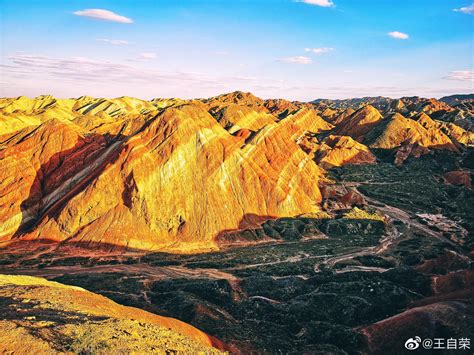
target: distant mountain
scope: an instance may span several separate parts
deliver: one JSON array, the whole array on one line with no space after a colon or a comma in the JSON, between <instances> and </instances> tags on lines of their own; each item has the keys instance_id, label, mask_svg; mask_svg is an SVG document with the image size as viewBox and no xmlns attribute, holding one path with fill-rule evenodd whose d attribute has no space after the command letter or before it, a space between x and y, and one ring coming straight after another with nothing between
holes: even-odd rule
<instances>
[{"instance_id":1,"label":"distant mountain","mask_svg":"<svg viewBox=\"0 0 474 355\"><path fill-rule=\"evenodd\" d=\"M474 94L466 94L464 95L454 95L442 97L439 101L445 102L449 105L454 106L467 102L473 102L474 100Z\"/></svg>"},{"instance_id":2,"label":"distant mountain","mask_svg":"<svg viewBox=\"0 0 474 355\"><path fill-rule=\"evenodd\" d=\"M385 115L392 113L399 113L411 117L416 115L421 111L433 116L435 119L447 122L452 122L466 129L472 130L474 126L474 94L470 95L455 95L442 98L438 100L431 98L429 99L416 96L410 97L403 97L399 99L393 99L385 97L367 97L338 100L318 99L311 102L317 109L321 111L324 118L327 118L324 113L329 108L336 111L332 114L341 114L342 110L351 109L356 110L367 105L371 105Z\"/></svg>"},{"instance_id":3,"label":"distant mountain","mask_svg":"<svg viewBox=\"0 0 474 355\"><path fill-rule=\"evenodd\" d=\"M329 99L317 99L310 102L316 105L321 105L331 107L335 109L345 109L349 108L356 109L360 108L362 106L369 104L377 108L385 107L390 105L393 100L386 97L379 96L377 97L368 97L345 99L337 99L333 100Z\"/></svg>"}]
</instances>

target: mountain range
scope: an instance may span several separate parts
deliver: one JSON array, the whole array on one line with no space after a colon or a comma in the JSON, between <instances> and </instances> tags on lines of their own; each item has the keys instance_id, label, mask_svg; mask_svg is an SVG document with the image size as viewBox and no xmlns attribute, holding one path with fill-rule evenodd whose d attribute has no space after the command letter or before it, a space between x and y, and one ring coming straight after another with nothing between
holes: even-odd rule
<instances>
[{"instance_id":1,"label":"mountain range","mask_svg":"<svg viewBox=\"0 0 474 355\"><path fill-rule=\"evenodd\" d=\"M262 100L249 93L237 92L202 100L158 99L147 101L126 97L111 99L84 97L76 99L57 99L49 95L31 99L24 97L0 100L0 198L0 240L48 240L89 245L97 244L146 250L191 251L218 249L217 239L222 231L237 229L272 218L321 212L321 188L327 179L325 169L346 164L377 163L372 151L381 149L393 152L398 164L410 156L420 156L434 150L446 150L458 153L474 144L474 134L469 129L472 124L472 96L454 96L437 100L414 97L395 100L380 97L334 101L318 100L311 103L290 102L285 100Z\"/></svg>"},{"instance_id":2,"label":"mountain range","mask_svg":"<svg viewBox=\"0 0 474 355\"><path fill-rule=\"evenodd\" d=\"M113 352L147 352L160 351L256 353L399 353L407 339L415 334L429 338L470 337L473 333L474 195L471 176L474 169L474 95L454 95L437 100L417 97L394 99L381 97L303 102L259 98L250 93L235 92L205 99L164 99L142 100L129 97L60 99L51 96L0 98L0 274L0 313L7 315L1 321L0 351Z\"/></svg>"}]
</instances>

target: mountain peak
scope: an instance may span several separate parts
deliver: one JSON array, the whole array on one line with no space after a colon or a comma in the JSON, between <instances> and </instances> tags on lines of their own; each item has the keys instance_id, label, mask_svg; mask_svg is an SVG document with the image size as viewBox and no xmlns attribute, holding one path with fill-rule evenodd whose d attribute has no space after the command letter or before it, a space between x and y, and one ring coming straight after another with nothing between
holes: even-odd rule
<instances>
[{"instance_id":1,"label":"mountain peak","mask_svg":"<svg viewBox=\"0 0 474 355\"><path fill-rule=\"evenodd\" d=\"M218 101L224 103L231 103L249 105L259 104L263 104L263 100L257 97L249 92L236 91L224 94L205 100L210 102L214 101Z\"/></svg>"}]
</instances>

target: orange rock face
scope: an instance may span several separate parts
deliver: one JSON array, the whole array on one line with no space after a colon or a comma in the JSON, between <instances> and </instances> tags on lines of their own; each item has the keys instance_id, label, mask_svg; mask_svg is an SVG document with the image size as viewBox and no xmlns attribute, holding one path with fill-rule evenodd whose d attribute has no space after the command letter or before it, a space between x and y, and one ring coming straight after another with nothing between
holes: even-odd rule
<instances>
[{"instance_id":1,"label":"orange rock face","mask_svg":"<svg viewBox=\"0 0 474 355\"><path fill-rule=\"evenodd\" d=\"M367 140L370 146L376 148L391 149L406 144L417 144L423 147L438 149L444 149L456 151L456 147L447 135L436 127L424 126L414 120L406 118L397 113L383 120L376 130L372 131Z\"/></svg>"},{"instance_id":2,"label":"orange rock face","mask_svg":"<svg viewBox=\"0 0 474 355\"><path fill-rule=\"evenodd\" d=\"M347 116L343 116L338 122L338 126L334 133L338 135L345 135L350 136L356 140L360 142L364 141L365 135L373 129L381 120L383 118L380 112L371 105L367 105L352 114Z\"/></svg>"},{"instance_id":3,"label":"orange rock face","mask_svg":"<svg viewBox=\"0 0 474 355\"><path fill-rule=\"evenodd\" d=\"M335 136L331 135L316 149L316 159L319 165L325 169L337 166L340 166L348 164L372 164L376 162L376 158L369 149L369 148L362 144L347 136Z\"/></svg>"},{"instance_id":4,"label":"orange rock face","mask_svg":"<svg viewBox=\"0 0 474 355\"><path fill-rule=\"evenodd\" d=\"M347 205L352 206L362 206L366 204L364 197L355 191L354 190L350 190L341 198L341 202Z\"/></svg>"},{"instance_id":5,"label":"orange rock face","mask_svg":"<svg viewBox=\"0 0 474 355\"><path fill-rule=\"evenodd\" d=\"M264 106L259 112L245 105L238 107L228 95L221 102L222 120L217 119L208 112L208 106L218 107L219 97L204 106L201 102L190 102L176 107L169 105L153 118L139 121L122 127L135 127L124 134L117 133L117 126L111 125L108 133L99 134L89 131L97 118L85 120L84 115L110 115L107 104L102 111L95 112L101 101L95 106L84 104L70 116L78 116L66 123L49 120L32 130L10 138L4 144L8 147L0 152L3 178L0 186L3 207L1 237L5 240L13 237L67 241L87 245L96 244L143 249L160 249L172 251L208 250L216 247L214 241L220 231L235 229L250 215L277 217L318 211L321 197L317 183L322 173L317 165L295 142L307 132L315 133L332 127L312 110L302 107L292 114L279 119L267 112ZM123 116L121 121L134 121L134 110L131 117Z\"/></svg>"},{"instance_id":6,"label":"orange rock face","mask_svg":"<svg viewBox=\"0 0 474 355\"><path fill-rule=\"evenodd\" d=\"M20 227L33 222L40 216L66 192L65 185L73 182L73 177L98 158L105 149L105 138L99 135L87 134L79 127L52 119L35 128L25 128L2 144L7 146L0 151L0 221L0 238L13 234L20 231Z\"/></svg>"},{"instance_id":7,"label":"orange rock face","mask_svg":"<svg viewBox=\"0 0 474 355\"><path fill-rule=\"evenodd\" d=\"M423 148L448 150L457 152L462 145L468 146L472 146L473 137L473 133L451 123L436 121L429 117L426 113L432 110L424 110L427 106L419 107L420 113L411 118L404 117L401 113L389 114L384 118L379 111L369 104L356 111L348 116L346 112L342 113L336 121L336 127L332 132L341 135L347 135L364 144L371 148L384 149L394 149L404 146L414 146ZM407 153L404 150L401 154Z\"/></svg>"}]
</instances>

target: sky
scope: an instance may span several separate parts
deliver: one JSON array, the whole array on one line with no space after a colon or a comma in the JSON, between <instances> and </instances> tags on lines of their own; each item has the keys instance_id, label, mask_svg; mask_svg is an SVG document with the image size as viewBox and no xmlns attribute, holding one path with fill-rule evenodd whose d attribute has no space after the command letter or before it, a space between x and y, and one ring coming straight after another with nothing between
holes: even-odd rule
<instances>
[{"instance_id":1,"label":"sky","mask_svg":"<svg viewBox=\"0 0 474 355\"><path fill-rule=\"evenodd\" d=\"M411 96L436 97L474 92L474 3L470 0L158 0L110 1L94 0L74 1L0 0L0 97L51 95L63 98L83 96L110 97L130 96L146 99L162 97L201 98L238 90L249 91L262 98L282 98L305 101L321 98L343 98L367 96Z\"/></svg>"}]
</instances>

